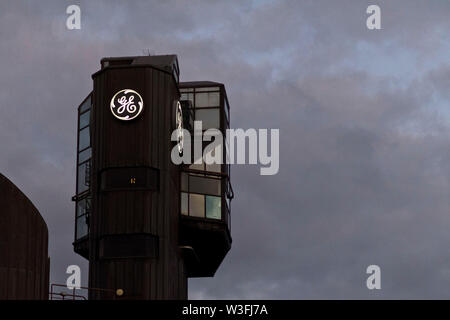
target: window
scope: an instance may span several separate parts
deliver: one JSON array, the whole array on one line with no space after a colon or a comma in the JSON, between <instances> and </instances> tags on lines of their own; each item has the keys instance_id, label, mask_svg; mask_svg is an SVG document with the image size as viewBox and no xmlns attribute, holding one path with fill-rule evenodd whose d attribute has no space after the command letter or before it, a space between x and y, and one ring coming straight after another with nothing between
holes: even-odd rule
<instances>
[{"instance_id":1,"label":"window","mask_svg":"<svg viewBox=\"0 0 450 320\"><path fill-rule=\"evenodd\" d=\"M85 162L87 160L91 158L91 148L89 148L79 153L79 163Z\"/></svg>"},{"instance_id":2,"label":"window","mask_svg":"<svg viewBox=\"0 0 450 320\"><path fill-rule=\"evenodd\" d=\"M215 91L219 91L220 89L221 88L216 86L214 87L208 87L196 88L196 92L202 92Z\"/></svg>"},{"instance_id":3,"label":"window","mask_svg":"<svg viewBox=\"0 0 450 320\"><path fill-rule=\"evenodd\" d=\"M187 170L181 173L180 182L181 187L180 196L180 214L186 216L216 220L227 222L225 211L227 207L225 198L227 185L226 182L227 177L220 173L226 174L228 170L228 165L216 164L206 165L203 160L201 164L192 164L187 166ZM203 131L213 128L224 131L229 125L229 116L228 103L224 94L225 92L222 86L213 86L211 87L202 87L184 88L180 89L181 95L181 100L188 100L192 101L192 109L194 121L202 121L202 127ZM226 154L225 141L222 151L224 159ZM222 111L220 107L227 108L227 110ZM203 149L210 143L203 144ZM222 117L226 118L222 123Z\"/></svg>"},{"instance_id":4,"label":"window","mask_svg":"<svg viewBox=\"0 0 450 320\"><path fill-rule=\"evenodd\" d=\"M204 107L208 108L213 107L219 107L220 105L220 101L219 96L220 98L220 93L218 92L203 92L199 93L196 93L195 98L195 107L198 108L204 108Z\"/></svg>"},{"instance_id":5,"label":"window","mask_svg":"<svg viewBox=\"0 0 450 320\"><path fill-rule=\"evenodd\" d=\"M89 168L89 162L86 162L78 166L78 179L77 194L83 193L89 189L89 184L88 186L89 178L88 174Z\"/></svg>"},{"instance_id":6,"label":"window","mask_svg":"<svg viewBox=\"0 0 450 320\"><path fill-rule=\"evenodd\" d=\"M195 194L189 194L189 215L191 216L204 218L205 216L204 199L205 195Z\"/></svg>"},{"instance_id":7,"label":"window","mask_svg":"<svg viewBox=\"0 0 450 320\"><path fill-rule=\"evenodd\" d=\"M79 151L83 150L90 146L90 136L89 127L86 127L80 131L79 138Z\"/></svg>"},{"instance_id":8,"label":"window","mask_svg":"<svg viewBox=\"0 0 450 320\"><path fill-rule=\"evenodd\" d=\"M189 194L184 192L182 192L181 195L181 212L183 215L187 215L189 214L188 207L188 198Z\"/></svg>"},{"instance_id":9,"label":"window","mask_svg":"<svg viewBox=\"0 0 450 320\"><path fill-rule=\"evenodd\" d=\"M215 163L210 165L206 164L206 171L213 172L215 172L220 173L221 171L221 164L215 164Z\"/></svg>"},{"instance_id":10,"label":"window","mask_svg":"<svg viewBox=\"0 0 450 320\"><path fill-rule=\"evenodd\" d=\"M89 198L85 198L80 200L77 202L77 217L80 217L89 213L90 212L90 208L91 202Z\"/></svg>"},{"instance_id":11,"label":"window","mask_svg":"<svg viewBox=\"0 0 450 320\"><path fill-rule=\"evenodd\" d=\"M180 100L187 100L191 101L192 105L194 104L194 94L192 93L182 93L181 96Z\"/></svg>"},{"instance_id":12,"label":"window","mask_svg":"<svg viewBox=\"0 0 450 320\"><path fill-rule=\"evenodd\" d=\"M191 192L205 194L211 194L220 196L221 192L220 184L221 180L213 178L208 178L200 176L190 175L189 178L189 191Z\"/></svg>"},{"instance_id":13,"label":"window","mask_svg":"<svg viewBox=\"0 0 450 320\"><path fill-rule=\"evenodd\" d=\"M91 95L89 95L79 108L78 135L78 151L77 182L77 195L78 195L89 190L89 178L90 160L92 156L92 152L90 138L90 127L91 105Z\"/></svg>"},{"instance_id":14,"label":"window","mask_svg":"<svg viewBox=\"0 0 450 320\"><path fill-rule=\"evenodd\" d=\"M91 108L92 104L91 95L89 95L81 105L79 108L78 131L78 150L77 165L76 208L75 239L78 240L88 235L89 231L89 219L91 203L89 189L90 191L90 164L92 153L90 138L90 124Z\"/></svg>"},{"instance_id":15,"label":"window","mask_svg":"<svg viewBox=\"0 0 450 320\"><path fill-rule=\"evenodd\" d=\"M89 111L84 113L80 116L80 129L83 128L87 127L90 123L90 113Z\"/></svg>"},{"instance_id":16,"label":"window","mask_svg":"<svg viewBox=\"0 0 450 320\"><path fill-rule=\"evenodd\" d=\"M90 212L91 202L90 198L86 197L83 198L78 200L76 206L77 209L76 214L76 239L79 239L84 237L88 235L89 225L89 216Z\"/></svg>"},{"instance_id":17,"label":"window","mask_svg":"<svg viewBox=\"0 0 450 320\"><path fill-rule=\"evenodd\" d=\"M228 100L226 99L224 99L224 102L225 118L227 122L227 127L229 128L230 119L229 116L229 107Z\"/></svg>"},{"instance_id":18,"label":"window","mask_svg":"<svg viewBox=\"0 0 450 320\"><path fill-rule=\"evenodd\" d=\"M221 197L211 196L206 196L206 217L212 219L221 219Z\"/></svg>"},{"instance_id":19,"label":"window","mask_svg":"<svg viewBox=\"0 0 450 320\"><path fill-rule=\"evenodd\" d=\"M219 129L220 127L220 110L219 108L216 108L212 109L200 109L195 111L195 120L198 121L202 121L202 129L205 130L212 128L216 128Z\"/></svg>"},{"instance_id":20,"label":"window","mask_svg":"<svg viewBox=\"0 0 450 320\"><path fill-rule=\"evenodd\" d=\"M182 172L181 175L181 202L180 207L181 214L194 217L214 219L221 220L222 216L221 211L221 195L222 197L221 189L223 178L218 176L213 176L205 174L201 174Z\"/></svg>"},{"instance_id":21,"label":"window","mask_svg":"<svg viewBox=\"0 0 450 320\"><path fill-rule=\"evenodd\" d=\"M81 113L82 113L90 109L92 104L92 100L91 99L92 95L90 94L82 105L80 106L79 111Z\"/></svg>"},{"instance_id":22,"label":"window","mask_svg":"<svg viewBox=\"0 0 450 320\"><path fill-rule=\"evenodd\" d=\"M76 239L80 239L88 235L88 226L87 217L85 214L84 216L77 218L76 231Z\"/></svg>"}]
</instances>

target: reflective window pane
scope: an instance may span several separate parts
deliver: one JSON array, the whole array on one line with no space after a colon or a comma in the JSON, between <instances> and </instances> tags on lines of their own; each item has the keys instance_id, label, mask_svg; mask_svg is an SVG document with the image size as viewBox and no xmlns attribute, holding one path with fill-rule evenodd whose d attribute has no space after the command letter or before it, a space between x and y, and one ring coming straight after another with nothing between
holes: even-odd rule
<instances>
[{"instance_id":1,"label":"reflective window pane","mask_svg":"<svg viewBox=\"0 0 450 320\"><path fill-rule=\"evenodd\" d=\"M204 218L205 216L205 204L204 195L193 194L189 194L189 215L191 216Z\"/></svg>"},{"instance_id":2,"label":"reflective window pane","mask_svg":"<svg viewBox=\"0 0 450 320\"><path fill-rule=\"evenodd\" d=\"M196 91L199 92L214 91L219 91L220 89L220 87L216 87L218 86L214 87L210 87L196 88Z\"/></svg>"},{"instance_id":3,"label":"reflective window pane","mask_svg":"<svg viewBox=\"0 0 450 320\"><path fill-rule=\"evenodd\" d=\"M216 219L221 219L221 198L219 197L210 196L206 196L206 216L207 218Z\"/></svg>"},{"instance_id":4,"label":"reflective window pane","mask_svg":"<svg viewBox=\"0 0 450 320\"><path fill-rule=\"evenodd\" d=\"M90 138L89 127L87 127L79 132L79 150L80 151L90 146Z\"/></svg>"},{"instance_id":5,"label":"reflective window pane","mask_svg":"<svg viewBox=\"0 0 450 320\"><path fill-rule=\"evenodd\" d=\"M225 109L226 118L229 122L229 106L227 101L225 98L225 106L224 110Z\"/></svg>"},{"instance_id":6,"label":"reflective window pane","mask_svg":"<svg viewBox=\"0 0 450 320\"><path fill-rule=\"evenodd\" d=\"M86 219L86 216L82 216L78 218L77 219L77 231L76 238L79 239L87 235L88 235L88 227Z\"/></svg>"},{"instance_id":7,"label":"reflective window pane","mask_svg":"<svg viewBox=\"0 0 450 320\"><path fill-rule=\"evenodd\" d=\"M208 107L208 93L197 93L195 96L195 107Z\"/></svg>"},{"instance_id":8,"label":"reflective window pane","mask_svg":"<svg viewBox=\"0 0 450 320\"><path fill-rule=\"evenodd\" d=\"M182 93L181 96L180 100L188 100L192 102L192 106L193 104L194 97L193 93Z\"/></svg>"},{"instance_id":9,"label":"reflective window pane","mask_svg":"<svg viewBox=\"0 0 450 320\"><path fill-rule=\"evenodd\" d=\"M85 199L79 200L77 203L77 217L81 216L89 212L90 208L90 199L86 198Z\"/></svg>"},{"instance_id":10,"label":"reflective window pane","mask_svg":"<svg viewBox=\"0 0 450 320\"><path fill-rule=\"evenodd\" d=\"M214 164L208 165L207 163L206 167L206 171L215 172L221 172L221 164Z\"/></svg>"},{"instance_id":11,"label":"reflective window pane","mask_svg":"<svg viewBox=\"0 0 450 320\"><path fill-rule=\"evenodd\" d=\"M181 175L181 190L186 191L188 191L188 177L186 173L182 172Z\"/></svg>"},{"instance_id":12,"label":"reflective window pane","mask_svg":"<svg viewBox=\"0 0 450 320\"><path fill-rule=\"evenodd\" d=\"M91 158L91 148L89 148L79 153L79 163L81 163Z\"/></svg>"},{"instance_id":13,"label":"reflective window pane","mask_svg":"<svg viewBox=\"0 0 450 320\"><path fill-rule=\"evenodd\" d=\"M195 120L198 121L202 121L202 129L204 130L212 128L220 128L220 114L219 109L203 109L199 110L196 110L195 115Z\"/></svg>"},{"instance_id":14,"label":"reflective window pane","mask_svg":"<svg viewBox=\"0 0 450 320\"><path fill-rule=\"evenodd\" d=\"M87 190L88 190L88 186L86 184L86 169L87 163L85 163L83 164L78 166L78 183L77 194L81 193Z\"/></svg>"},{"instance_id":15,"label":"reflective window pane","mask_svg":"<svg viewBox=\"0 0 450 320\"><path fill-rule=\"evenodd\" d=\"M90 121L90 111L89 111L87 112L86 112L81 115L80 116L80 122L79 127L80 129L85 127L89 125Z\"/></svg>"},{"instance_id":16,"label":"reflective window pane","mask_svg":"<svg viewBox=\"0 0 450 320\"><path fill-rule=\"evenodd\" d=\"M220 105L220 93L218 92L213 92L208 94L208 100L209 106L215 106L219 107Z\"/></svg>"},{"instance_id":17,"label":"reflective window pane","mask_svg":"<svg viewBox=\"0 0 450 320\"><path fill-rule=\"evenodd\" d=\"M87 110L90 109L92 103L91 99L92 95L89 95L89 96L80 108L80 113L82 113Z\"/></svg>"},{"instance_id":18,"label":"reflective window pane","mask_svg":"<svg viewBox=\"0 0 450 320\"><path fill-rule=\"evenodd\" d=\"M221 190L220 183L221 180L218 179L202 177L190 175L189 180L189 191L191 192L200 193L204 194L221 195L220 190Z\"/></svg>"},{"instance_id":19,"label":"reflective window pane","mask_svg":"<svg viewBox=\"0 0 450 320\"><path fill-rule=\"evenodd\" d=\"M212 107L219 107L220 105L220 93L218 92L204 92L200 93L196 93L195 98L195 107L197 108Z\"/></svg>"},{"instance_id":20,"label":"reflective window pane","mask_svg":"<svg viewBox=\"0 0 450 320\"><path fill-rule=\"evenodd\" d=\"M189 169L195 170L199 170L203 171L204 169L204 162L200 163L202 164L196 164L194 163L189 166Z\"/></svg>"},{"instance_id":21,"label":"reflective window pane","mask_svg":"<svg viewBox=\"0 0 450 320\"><path fill-rule=\"evenodd\" d=\"M188 215L188 193L181 192L181 214L186 215Z\"/></svg>"}]
</instances>

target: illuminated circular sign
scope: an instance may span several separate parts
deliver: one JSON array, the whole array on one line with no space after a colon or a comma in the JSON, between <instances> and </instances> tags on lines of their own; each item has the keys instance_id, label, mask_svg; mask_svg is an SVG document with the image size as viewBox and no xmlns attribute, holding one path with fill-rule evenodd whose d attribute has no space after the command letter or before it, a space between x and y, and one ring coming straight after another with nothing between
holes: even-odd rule
<instances>
[{"instance_id":1,"label":"illuminated circular sign","mask_svg":"<svg viewBox=\"0 0 450 320\"><path fill-rule=\"evenodd\" d=\"M115 94L111 100L110 104L110 108L112 113L117 119L127 121L132 120L139 116L143 109L143 100L139 93L131 89L123 89Z\"/></svg>"}]
</instances>

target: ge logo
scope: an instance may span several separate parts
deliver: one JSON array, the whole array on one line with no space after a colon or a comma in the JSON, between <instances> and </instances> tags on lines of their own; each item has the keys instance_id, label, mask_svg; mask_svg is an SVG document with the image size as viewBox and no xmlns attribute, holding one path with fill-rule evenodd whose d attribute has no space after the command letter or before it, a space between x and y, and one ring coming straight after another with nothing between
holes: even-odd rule
<instances>
[{"instance_id":1,"label":"ge logo","mask_svg":"<svg viewBox=\"0 0 450 320\"><path fill-rule=\"evenodd\" d=\"M129 89L125 89L116 93L111 100L110 104L110 108L113 115L118 119L127 121L132 120L139 116L143 109L143 100L141 96L136 91Z\"/></svg>"}]
</instances>

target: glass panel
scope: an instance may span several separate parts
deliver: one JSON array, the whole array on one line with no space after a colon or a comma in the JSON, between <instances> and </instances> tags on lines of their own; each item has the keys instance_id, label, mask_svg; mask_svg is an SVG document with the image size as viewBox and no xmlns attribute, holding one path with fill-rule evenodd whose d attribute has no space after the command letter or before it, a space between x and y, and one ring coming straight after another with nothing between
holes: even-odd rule
<instances>
[{"instance_id":1,"label":"glass panel","mask_svg":"<svg viewBox=\"0 0 450 320\"><path fill-rule=\"evenodd\" d=\"M197 93L195 96L195 107L208 107L208 93Z\"/></svg>"},{"instance_id":2,"label":"glass panel","mask_svg":"<svg viewBox=\"0 0 450 320\"><path fill-rule=\"evenodd\" d=\"M92 103L91 100L92 95L89 95L89 96L80 108L80 113L82 113L90 108Z\"/></svg>"},{"instance_id":3,"label":"glass panel","mask_svg":"<svg viewBox=\"0 0 450 320\"><path fill-rule=\"evenodd\" d=\"M77 202L77 217L81 216L89 212L90 208L90 199L86 198Z\"/></svg>"},{"instance_id":4,"label":"glass panel","mask_svg":"<svg viewBox=\"0 0 450 320\"><path fill-rule=\"evenodd\" d=\"M80 151L90 146L90 140L89 127L87 127L79 132L79 150Z\"/></svg>"},{"instance_id":5,"label":"glass panel","mask_svg":"<svg viewBox=\"0 0 450 320\"><path fill-rule=\"evenodd\" d=\"M221 198L219 197L210 196L206 196L206 216L207 218L216 219L221 219Z\"/></svg>"},{"instance_id":6,"label":"glass panel","mask_svg":"<svg viewBox=\"0 0 450 320\"><path fill-rule=\"evenodd\" d=\"M195 98L195 105L197 108L200 107L219 107L220 105L220 99L219 101L220 93L218 92L212 92L210 93L207 92L203 93L196 93Z\"/></svg>"},{"instance_id":7,"label":"glass panel","mask_svg":"<svg viewBox=\"0 0 450 320\"><path fill-rule=\"evenodd\" d=\"M194 163L189 166L189 169L195 170L199 170L203 171L204 169L204 162L201 163L203 164L194 164Z\"/></svg>"},{"instance_id":8,"label":"glass panel","mask_svg":"<svg viewBox=\"0 0 450 320\"><path fill-rule=\"evenodd\" d=\"M204 203L204 195L193 194L189 194L189 212L190 216L199 217L205 218L205 211L204 213L205 208Z\"/></svg>"},{"instance_id":9,"label":"glass panel","mask_svg":"<svg viewBox=\"0 0 450 320\"><path fill-rule=\"evenodd\" d=\"M91 158L91 148L89 148L79 153L79 163L81 163Z\"/></svg>"},{"instance_id":10,"label":"glass panel","mask_svg":"<svg viewBox=\"0 0 450 320\"><path fill-rule=\"evenodd\" d=\"M188 193L181 192L181 214L186 215L188 215Z\"/></svg>"},{"instance_id":11,"label":"glass panel","mask_svg":"<svg viewBox=\"0 0 450 320\"><path fill-rule=\"evenodd\" d=\"M181 173L181 190L186 191L188 191L188 177L186 173Z\"/></svg>"},{"instance_id":12,"label":"glass panel","mask_svg":"<svg viewBox=\"0 0 450 320\"><path fill-rule=\"evenodd\" d=\"M229 106L227 101L225 98L225 105L224 109L225 109L226 118L229 122Z\"/></svg>"},{"instance_id":13,"label":"glass panel","mask_svg":"<svg viewBox=\"0 0 450 320\"><path fill-rule=\"evenodd\" d=\"M80 129L85 127L89 125L90 121L90 111L89 111L87 112L86 112L81 115L80 116Z\"/></svg>"},{"instance_id":14,"label":"glass panel","mask_svg":"<svg viewBox=\"0 0 450 320\"><path fill-rule=\"evenodd\" d=\"M206 171L217 172L221 172L221 164L212 164L210 165L206 164Z\"/></svg>"},{"instance_id":15,"label":"glass panel","mask_svg":"<svg viewBox=\"0 0 450 320\"><path fill-rule=\"evenodd\" d=\"M209 93L208 100L210 106L215 106L219 107L220 105L220 93L218 92L212 92L214 93Z\"/></svg>"},{"instance_id":16,"label":"glass panel","mask_svg":"<svg viewBox=\"0 0 450 320\"><path fill-rule=\"evenodd\" d=\"M88 226L86 222L86 217L87 217L86 215L78 218L77 219L77 231L76 238L79 239L87 235L88 233Z\"/></svg>"},{"instance_id":17,"label":"glass panel","mask_svg":"<svg viewBox=\"0 0 450 320\"><path fill-rule=\"evenodd\" d=\"M220 116L219 109L215 108L217 109L206 109L196 110L195 119L197 121L202 121L202 129L205 130L211 128L215 128L219 129L220 127Z\"/></svg>"},{"instance_id":18,"label":"glass panel","mask_svg":"<svg viewBox=\"0 0 450 320\"><path fill-rule=\"evenodd\" d=\"M192 107L193 105L193 93L182 93L181 96L180 100L188 100L192 102Z\"/></svg>"},{"instance_id":19,"label":"glass panel","mask_svg":"<svg viewBox=\"0 0 450 320\"><path fill-rule=\"evenodd\" d=\"M81 193L87 190L88 190L88 186L86 186L86 170L87 162L83 164L78 166L78 183L77 194Z\"/></svg>"},{"instance_id":20,"label":"glass panel","mask_svg":"<svg viewBox=\"0 0 450 320\"><path fill-rule=\"evenodd\" d=\"M192 192L206 194L221 195L220 179L215 179L203 177L194 176L190 175L189 180L189 191Z\"/></svg>"},{"instance_id":21,"label":"glass panel","mask_svg":"<svg viewBox=\"0 0 450 320\"><path fill-rule=\"evenodd\" d=\"M205 87L201 88L196 88L196 91L200 92L211 91L219 91L220 89L220 87Z\"/></svg>"},{"instance_id":22,"label":"glass panel","mask_svg":"<svg viewBox=\"0 0 450 320\"><path fill-rule=\"evenodd\" d=\"M182 88L181 87L180 92L193 92L193 88Z\"/></svg>"}]
</instances>

